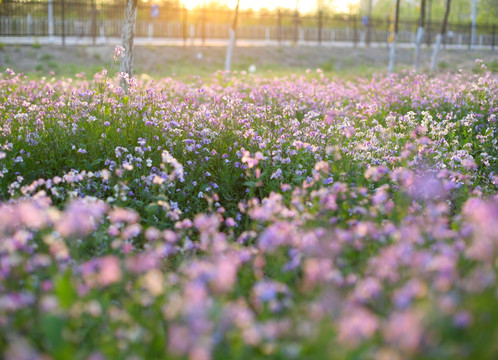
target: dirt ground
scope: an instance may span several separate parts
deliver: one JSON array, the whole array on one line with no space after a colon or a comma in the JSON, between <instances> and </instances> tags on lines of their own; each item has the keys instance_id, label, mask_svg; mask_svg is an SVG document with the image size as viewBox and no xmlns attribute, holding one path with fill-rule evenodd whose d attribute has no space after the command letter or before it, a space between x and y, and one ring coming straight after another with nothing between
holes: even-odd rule
<instances>
[{"instance_id":1,"label":"dirt ground","mask_svg":"<svg viewBox=\"0 0 498 360\"><path fill-rule=\"evenodd\" d=\"M256 65L256 71L278 73L320 68L327 72L342 74L361 74L386 71L389 54L388 48L350 48L307 46L268 46L266 47L239 47L234 50L233 69L239 71L246 70L252 65ZM104 67L108 68L112 66L112 58L113 46L85 46L21 45L0 45L0 68L10 68L17 72L32 73L43 75L52 70L55 74L70 76L82 71L90 73ZM153 76L200 75L223 69L226 47L175 46L136 46L135 69L136 74L146 73ZM459 69L471 70L476 68L475 58L482 59L492 71L498 72L498 52L487 50L472 51L464 50L448 50L442 49L438 59L438 70L446 70L455 71ZM413 67L414 49L396 49L396 71ZM431 49L424 49L422 57L424 59L422 71L428 71L431 54Z\"/></svg>"}]
</instances>

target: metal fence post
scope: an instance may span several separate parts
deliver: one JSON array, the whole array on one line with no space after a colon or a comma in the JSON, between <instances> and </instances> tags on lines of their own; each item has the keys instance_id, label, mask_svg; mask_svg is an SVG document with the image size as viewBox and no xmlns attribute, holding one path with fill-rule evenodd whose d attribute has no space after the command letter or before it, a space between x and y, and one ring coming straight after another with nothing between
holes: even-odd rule
<instances>
[{"instance_id":1,"label":"metal fence post","mask_svg":"<svg viewBox=\"0 0 498 360\"><path fill-rule=\"evenodd\" d=\"M469 26L469 38L468 49L471 50L472 48L472 23L470 23Z\"/></svg>"},{"instance_id":2,"label":"metal fence post","mask_svg":"<svg viewBox=\"0 0 498 360\"><path fill-rule=\"evenodd\" d=\"M183 8L182 27L183 45L186 46L187 44L187 39L188 35L187 34L187 14L188 16L187 10L184 6Z\"/></svg>"},{"instance_id":3,"label":"metal fence post","mask_svg":"<svg viewBox=\"0 0 498 360\"><path fill-rule=\"evenodd\" d=\"M353 26L354 32L353 37L354 35L353 42L355 48L357 47L358 37L358 31L357 20L355 16L353 14L351 17L353 22Z\"/></svg>"},{"instance_id":4,"label":"metal fence post","mask_svg":"<svg viewBox=\"0 0 498 360\"><path fill-rule=\"evenodd\" d=\"M202 45L205 46L206 36L206 16L207 8L205 4L204 7L202 9Z\"/></svg>"},{"instance_id":5,"label":"metal fence post","mask_svg":"<svg viewBox=\"0 0 498 360\"><path fill-rule=\"evenodd\" d=\"M282 41L282 30L281 17L281 13L279 8L277 11L277 34L279 47L281 45Z\"/></svg>"},{"instance_id":6,"label":"metal fence post","mask_svg":"<svg viewBox=\"0 0 498 360\"><path fill-rule=\"evenodd\" d=\"M495 49L495 30L496 26L497 25L493 24L492 29L492 49L493 53Z\"/></svg>"},{"instance_id":7,"label":"metal fence post","mask_svg":"<svg viewBox=\"0 0 498 360\"><path fill-rule=\"evenodd\" d=\"M322 27L323 15L323 11L321 10L319 10L318 15L318 44L321 45L322 43Z\"/></svg>"},{"instance_id":8,"label":"metal fence post","mask_svg":"<svg viewBox=\"0 0 498 360\"><path fill-rule=\"evenodd\" d=\"M476 22L477 4L477 0L473 0L473 9L472 16L471 35L471 43L470 47L473 51L475 49L476 41Z\"/></svg>"},{"instance_id":9,"label":"metal fence post","mask_svg":"<svg viewBox=\"0 0 498 360\"><path fill-rule=\"evenodd\" d=\"M365 42L366 47L369 47L371 42L372 36L372 4L373 0L369 0L368 7L368 20L367 25L366 44Z\"/></svg>"},{"instance_id":10,"label":"metal fence post","mask_svg":"<svg viewBox=\"0 0 498 360\"><path fill-rule=\"evenodd\" d=\"M298 43L298 28L299 14L297 9L296 8L294 19L295 24L294 25L294 44L297 45Z\"/></svg>"},{"instance_id":11,"label":"metal fence post","mask_svg":"<svg viewBox=\"0 0 498 360\"><path fill-rule=\"evenodd\" d=\"M386 47L388 50L391 46L390 41L390 37L392 33L391 32L391 23L394 27L394 25L392 22L391 17L389 14L386 21L386 32L388 36L386 38Z\"/></svg>"},{"instance_id":12,"label":"metal fence post","mask_svg":"<svg viewBox=\"0 0 498 360\"><path fill-rule=\"evenodd\" d=\"M29 39L31 39L32 35L32 17L31 13L28 13L27 18L27 34Z\"/></svg>"},{"instance_id":13,"label":"metal fence post","mask_svg":"<svg viewBox=\"0 0 498 360\"><path fill-rule=\"evenodd\" d=\"M62 46L65 46L65 2L66 1L62 0L61 4L62 8L61 10L62 14Z\"/></svg>"}]
</instances>

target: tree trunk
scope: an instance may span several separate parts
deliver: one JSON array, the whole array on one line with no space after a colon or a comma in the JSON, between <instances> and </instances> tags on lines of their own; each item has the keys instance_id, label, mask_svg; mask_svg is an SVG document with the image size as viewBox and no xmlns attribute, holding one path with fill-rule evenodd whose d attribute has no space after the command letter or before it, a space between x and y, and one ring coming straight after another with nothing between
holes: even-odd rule
<instances>
[{"instance_id":1,"label":"tree trunk","mask_svg":"<svg viewBox=\"0 0 498 360\"><path fill-rule=\"evenodd\" d=\"M476 41L476 24L477 4L477 0L473 0L473 5L472 22L471 41L471 50L473 50L475 49Z\"/></svg>"},{"instance_id":2,"label":"tree trunk","mask_svg":"<svg viewBox=\"0 0 498 360\"><path fill-rule=\"evenodd\" d=\"M48 3L48 29L50 42L54 42L54 26L53 7L53 0L49 0Z\"/></svg>"},{"instance_id":3,"label":"tree trunk","mask_svg":"<svg viewBox=\"0 0 498 360\"><path fill-rule=\"evenodd\" d=\"M451 0L447 0L446 6L446 10L441 30L440 34L438 34L435 46L434 47L432 59L431 64L431 70L433 71L436 69L438 52L443 38L446 32L447 22L449 16Z\"/></svg>"},{"instance_id":4,"label":"tree trunk","mask_svg":"<svg viewBox=\"0 0 498 360\"><path fill-rule=\"evenodd\" d=\"M394 65L395 53L398 35L399 34L395 33L394 36L393 42L391 43L390 54L388 70L388 73L391 74L394 70Z\"/></svg>"},{"instance_id":5,"label":"tree trunk","mask_svg":"<svg viewBox=\"0 0 498 360\"><path fill-rule=\"evenodd\" d=\"M136 19L137 9L138 0L126 0L122 33L122 43L125 50L124 55L121 61L120 72L123 72L127 74L130 79L133 75L134 53L133 49L134 31ZM120 82L120 85L126 92L128 88L128 82L123 77Z\"/></svg>"},{"instance_id":6,"label":"tree trunk","mask_svg":"<svg viewBox=\"0 0 498 360\"><path fill-rule=\"evenodd\" d=\"M399 10L400 0L396 0L395 20L394 31L394 36L393 40L391 44L390 55L388 70L388 73L392 73L394 71L394 67L395 53L398 35L399 29Z\"/></svg>"},{"instance_id":7,"label":"tree trunk","mask_svg":"<svg viewBox=\"0 0 498 360\"><path fill-rule=\"evenodd\" d=\"M368 21L367 25L366 42L366 47L369 47L371 42L372 28L372 14L373 0L369 0L368 5Z\"/></svg>"},{"instance_id":8,"label":"tree trunk","mask_svg":"<svg viewBox=\"0 0 498 360\"><path fill-rule=\"evenodd\" d=\"M229 43L226 54L225 65L225 70L230 72L231 68L231 62L233 49L234 47L236 34L233 28L229 28Z\"/></svg>"},{"instance_id":9,"label":"tree trunk","mask_svg":"<svg viewBox=\"0 0 498 360\"><path fill-rule=\"evenodd\" d=\"M238 0L236 6L234 20L232 27L230 28L229 39L229 43L226 54L225 65L225 70L230 72L231 68L231 63L232 55L235 44L237 25L239 6L239 4L240 0Z\"/></svg>"},{"instance_id":10,"label":"tree trunk","mask_svg":"<svg viewBox=\"0 0 498 360\"><path fill-rule=\"evenodd\" d=\"M415 70L416 74L419 70L420 66L420 56L422 40L423 40L425 21L425 4L426 0L421 0L420 17L419 22L419 26L417 32L416 42L415 53Z\"/></svg>"}]
</instances>

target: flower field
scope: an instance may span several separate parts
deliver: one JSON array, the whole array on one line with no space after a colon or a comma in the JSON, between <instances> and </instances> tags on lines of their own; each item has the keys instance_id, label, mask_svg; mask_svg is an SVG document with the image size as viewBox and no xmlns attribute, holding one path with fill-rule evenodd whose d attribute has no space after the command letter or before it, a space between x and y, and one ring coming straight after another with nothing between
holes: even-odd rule
<instances>
[{"instance_id":1,"label":"flower field","mask_svg":"<svg viewBox=\"0 0 498 360\"><path fill-rule=\"evenodd\" d=\"M119 79L103 71L86 81L82 77L32 80L8 70L0 76L0 358L19 359L376 359L498 359L498 167L497 76L482 65L481 72L431 75L401 74L349 81L327 78L320 70L277 78L219 72L207 79L195 78L188 83L173 79L131 78L127 95L119 86Z\"/></svg>"}]
</instances>

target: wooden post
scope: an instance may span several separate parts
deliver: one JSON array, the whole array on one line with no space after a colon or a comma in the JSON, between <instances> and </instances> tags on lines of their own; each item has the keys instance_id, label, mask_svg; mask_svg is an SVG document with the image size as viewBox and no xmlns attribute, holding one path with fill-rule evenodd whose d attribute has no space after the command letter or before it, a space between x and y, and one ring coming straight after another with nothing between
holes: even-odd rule
<instances>
[{"instance_id":1,"label":"wooden post","mask_svg":"<svg viewBox=\"0 0 498 360\"><path fill-rule=\"evenodd\" d=\"M96 43L97 31L96 12L95 0L92 0L91 5L91 30L93 45L97 44Z\"/></svg>"}]
</instances>

